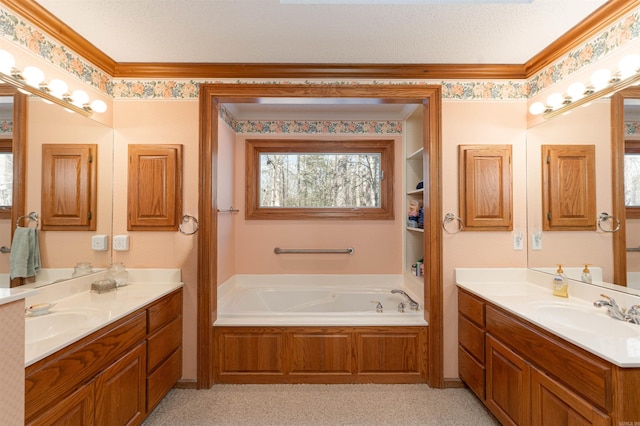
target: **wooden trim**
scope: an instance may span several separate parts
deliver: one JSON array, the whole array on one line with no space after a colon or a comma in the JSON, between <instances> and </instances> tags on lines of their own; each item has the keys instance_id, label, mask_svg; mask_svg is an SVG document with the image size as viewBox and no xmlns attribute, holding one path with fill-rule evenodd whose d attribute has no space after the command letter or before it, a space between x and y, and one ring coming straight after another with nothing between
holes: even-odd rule
<instances>
[{"instance_id":1,"label":"wooden trim","mask_svg":"<svg viewBox=\"0 0 640 426\"><path fill-rule=\"evenodd\" d=\"M20 15L43 31L56 39L66 47L75 52L99 68L112 75L115 71L116 62L48 11L34 0L0 0L3 5Z\"/></svg>"},{"instance_id":2,"label":"wooden trim","mask_svg":"<svg viewBox=\"0 0 640 426\"><path fill-rule=\"evenodd\" d=\"M612 178L612 215L620 220L620 229L616 232L612 233L613 263L613 282L620 285L627 286L627 281L626 224L626 209L624 197L624 155L625 149L624 118L624 101L628 98L640 98L640 88L636 87L630 87L614 94L611 99L611 144Z\"/></svg>"},{"instance_id":3,"label":"wooden trim","mask_svg":"<svg viewBox=\"0 0 640 426\"><path fill-rule=\"evenodd\" d=\"M181 379L172 387L175 389L198 389L198 386L197 381L191 379L187 380Z\"/></svg>"},{"instance_id":4,"label":"wooden trim","mask_svg":"<svg viewBox=\"0 0 640 426\"><path fill-rule=\"evenodd\" d=\"M428 385L441 389L444 385L444 379L442 259L442 231L440 225L442 206L441 104L442 100L441 87L432 85L369 85L343 86L294 84L290 85L266 84L202 84L200 94L200 186L201 192L199 208L200 232L198 245L198 388L208 388L213 384L212 361L213 348L212 325L216 317L217 259L217 210L215 189L217 149L218 103L255 102L264 97L317 97L377 98L384 102L409 103L423 103L424 123L423 127L424 165L425 179L429 179L429 186L425 190L425 223L430 226L425 228L424 253L429 266L429 273L425 278L425 318L429 321L428 334Z\"/></svg>"},{"instance_id":5,"label":"wooden trim","mask_svg":"<svg viewBox=\"0 0 640 426\"><path fill-rule=\"evenodd\" d=\"M117 63L113 77L121 78L209 78L213 79L226 78L340 78L424 79L525 79L524 65L514 64L366 64L282 63L132 63Z\"/></svg>"},{"instance_id":6,"label":"wooden trim","mask_svg":"<svg viewBox=\"0 0 640 426\"><path fill-rule=\"evenodd\" d=\"M579 46L595 36L601 31L638 7L637 1L617 0L610 0L590 15L525 63L524 68L526 79L531 77Z\"/></svg>"},{"instance_id":7,"label":"wooden trim","mask_svg":"<svg viewBox=\"0 0 640 426\"><path fill-rule=\"evenodd\" d=\"M116 62L85 39L33 0L0 0L1 3L37 26L60 42L115 78L305 78L363 78L396 79L523 79L531 77L617 20L637 7L637 3L624 0L611 0L524 64L335 64L221 63L168 63Z\"/></svg>"},{"instance_id":8,"label":"wooden trim","mask_svg":"<svg viewBox=\"0 0 640 426\"><path fill-rule=\"evenodd\" d=\"M215 182L217 182L218 132L218 104L214 99L215 92L209 85L201 86L199 104L200 139L199 148L199 187L200 191L198 211L199 215L198 259L197 274L198 278L197 293L197 389L209 389L213 384L213 323L216 318L217 300L217 199Z\"/></svg>"},{"instance_id":9,"label":"wooden trim","mask_svg":"<svg viewBox=\"0 0 640 426\"><path fill-rule=\"evenodd\" d=\"M464 382L458 378L445 378L444 381L444 388L446 389L450 389L465 388L466 386Z\"/></svg>"}]
</instances>

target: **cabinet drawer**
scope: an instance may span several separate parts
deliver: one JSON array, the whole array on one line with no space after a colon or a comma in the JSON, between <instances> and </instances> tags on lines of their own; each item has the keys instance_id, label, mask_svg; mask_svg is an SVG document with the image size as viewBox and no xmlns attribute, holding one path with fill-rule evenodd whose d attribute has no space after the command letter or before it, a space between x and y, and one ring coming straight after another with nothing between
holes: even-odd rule
<instances>
[{"instance_id":1,"label":"cabinet drawer","mask_svg":"<svg viewBox=\"0 0 640 426\"><path fill-rule=\"evenodd\" d=\"M182 338L181 332L182 328L182 316L176 318L167 325L148 338L147 353L147 372L153 371L158 365L162 361L179 347L181 346Z\"/></svg>"},{"instance_id":2,"label":"cabinet drawer","mask_svg":"<svg viewBox=\"0 0 640 426\"><path fill-rule=\"evenodd\" d=\"M147 381L147 412L150 412L180 378L182 373L182 351L180 347L170 357L157 368L155 372L148 376Z\"/></svg>"},{"instance_id":3,"label":"cabinet drawer","mask_svg":"<svg viewBox=\"0 0 640 426\"><path fill-rule=\"evenodd\" d=\"M485 327L485 304L479 299L472 295L461 290L458 290L458 308L459 312L481 327Z\"/></svg>"},{"instance_id":4,"label":"cabinet drawer","mask_svg":"<svg viewBox=\"0 0 640 426\"><path fill-rule=\"evenodd\" d=\"M147 322L147 332L152 333L160 328L180 315L182 311L182 289L181 289L161 299L148 308L147 313L148 313Z\"/></svg>"},{"instance_id":5,"label":"cabinet drawer","mask_svg":"<svg viewBox=\"0 0 640 426\"><path fill-rule=\"evenodd\" d=\"M485 400L485 367L481 364L462 347L459 345L458 352L458 360L459 376L478 397L483 401Z\"/></svg>"},{"instance_id":6,"label":"cabinet drawer","mask_svg":"<svg viewBox=\"0 0 640 426\"><path fill-rule=\"evenodd\" d=\"M604 362L585 351L559 339L542 333L525 323L509 316L491 306L487 306L486 313L487 331L503 342L507 342L510 347L521 354L526 356L529 361L535 365L544 361L542 368L557 378L574 391L592 403L602 408L607 412L612 409L612 374L610 364Z\"/></svg>"},{"instance_id":7,"label":"cabinet drawer","mask_svg":"<svg viewBox=\"0 0 640 426\"><path fill-rule=\"evenodd\" d=\"M481 363L484 364L485 356L485 331L477 326L459 313L458 320L458 335L459 343L472 355Z\"/></svg>"}]
</instances>

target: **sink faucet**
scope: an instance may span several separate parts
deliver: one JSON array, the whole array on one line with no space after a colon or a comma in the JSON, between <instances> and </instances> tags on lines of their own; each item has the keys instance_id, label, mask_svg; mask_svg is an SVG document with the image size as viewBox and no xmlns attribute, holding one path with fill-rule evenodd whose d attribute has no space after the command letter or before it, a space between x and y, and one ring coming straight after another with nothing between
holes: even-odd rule
<instances>
[{"instance_id":1,"label":"sink faucet","mask_svg":"<svg viewBox=\"0 0 640 426\"><path fill-rule=\"evenodd\" d=\"M636 304L638 305L635 305L630 308L629 309L627 313L629 323L630 322L636 324L640 324L640 304Z\"/></svg>"},{"instance_id":2,"label":"sink faucet","mask_svg":"<svg viewBox=\"0 0 640 426\"><path fill-rule=\"evenodd\" d=\"M393 294L400 294L404 296L407 300L409 304L412 311L418 311L419 309L419 304L408 295L405 291L398 289L394 289L390 291Z\"/></svg>"},{"instance_id":3,"label":"sink faucet","mask_svg":"<svg viewBox=\"0 0 640 426\"><path fill-rule=\"evenodd\" d=\"M613 298L603 294L599 295L606 300L597 300L592 304L596 307L600 307L607 306L607 314L611 317L623 321L629 321L629 315L626 314L624 310L619 307Z\"/></svg>"}]
</instances>

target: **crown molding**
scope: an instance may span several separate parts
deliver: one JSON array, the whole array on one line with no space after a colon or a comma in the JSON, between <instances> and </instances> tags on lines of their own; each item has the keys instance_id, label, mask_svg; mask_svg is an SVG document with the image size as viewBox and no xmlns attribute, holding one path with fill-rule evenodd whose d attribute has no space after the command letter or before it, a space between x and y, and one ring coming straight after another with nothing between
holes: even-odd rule
<instances>
[{"instance_id":1,"label":"crown molding","mask_svg":"<svg viewBox=\"0 0 640 426\"><path fill-rule=\"evenodd\" d=\"M272 63L118 63L85 39L45 9L34 0L0 0L0 4L4 5L56 39L61 43L110 75L115 78L198 78L209 79L232 78L364 78L387 79L525 79L530 77L586 41L623 16L639 6L638 0L611 0L542 51L524 64L292 64Z\"/></svg>"},{"instance_id":2,"label":"crown molding","mask_svg":"<svg viewBox=\"0 0 640 426\"><path fill-rule=\"evenodd\" d=\"M528 78L536 74L568 53L572 50L580 46L596 36L608 27L627 14L640 7L640 1L636 0L610 0L582 21L544 49L524 64L524 70Z\"/></svg>"},{"instance_id":3,"label":"crown molding","mask_svg":"<svg viewBox=\"0 0 640 426\"><path fill-rule=\"evenodd\" d=\"M520 65L452 64L317 64L251 63L118 63L113 77L124 78L203 78L207 79L234 78L364 78L387 79L525 79L524 67Z\"/></svg>"}]
</instances>

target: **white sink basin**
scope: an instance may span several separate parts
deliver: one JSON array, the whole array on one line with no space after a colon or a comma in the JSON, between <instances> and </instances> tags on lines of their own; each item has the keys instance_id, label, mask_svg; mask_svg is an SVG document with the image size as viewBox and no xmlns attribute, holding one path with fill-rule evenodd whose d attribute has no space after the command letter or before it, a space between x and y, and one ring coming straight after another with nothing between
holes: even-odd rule
<instances>
[{"instance_id":1,"label":"white sink basin","mask_svg":"<svg viewBox=\"0 0 640 426\"><path fill-rule=\"evenodd\" d=\"M52 312L45 315L31 316L27 315L25 318L25 344L36 343L63 335L66 335L72 332L85 329L90 326L102 317L104 317L99 310L85 308L87 309L50 311Z\"/></svg>"},{"instance_id":2,"label":"white sink basin","mask_svg":"<svg viewBox=\"0 0 640 426\"><path fill-rule=\"evenodd\" d=\"M548 324L557 327L567 328L586 333L598 335L605 337L630 338L636 338L640 337L640 325L632 324L612 318L606 315L606 310L588 306L561 302L555 303L548 302L546 303L539 303L534 305L534 318L544 324Z\"/></svg>"}]
</instances>

